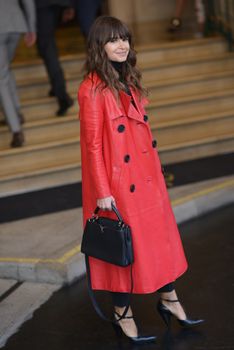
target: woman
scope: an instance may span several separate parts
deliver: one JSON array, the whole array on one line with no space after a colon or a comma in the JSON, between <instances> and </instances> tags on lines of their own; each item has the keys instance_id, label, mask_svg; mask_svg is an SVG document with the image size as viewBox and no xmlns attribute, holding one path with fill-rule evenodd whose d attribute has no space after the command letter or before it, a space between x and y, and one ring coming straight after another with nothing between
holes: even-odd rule
<instances>
[{"instance_id":1,"label":"woman","mask_svg":"<svg viewBox=\"0 0 234 350\"><path fill-rule=\"evenodd\" d=\"M125 222L130 225L133 237L134 255L135 260L133 266L134 293L146 294L158 291L161 296L158 306L158 310L168 326L172 315L184 326L199 324L202 320L189 320L177 298L173 282L186 271L187 265L178 231L169 200L157 152L157 143L152 137L144 107L147 102L140 80L141 75L136 66L136 55L133 47L131 34L125 24L113 17L101 16L96 20L91 28L87 44L86 76L80 86L78 94L78 99L80 107L80 134L82 163L83 218L85 223L97 206L106 211L105 216L116 218L110 208L112 202L116 205L122 215ZM106 290L112 292L116 318L122 314L128 299L130 288L129 268L122 268L90 257L90 263L92 286L93 290ZM139 335L132 314L133 310L129 309L127 316L118 322L119 328L132 340L136 342L152 341L156 337L143 337Z\"/></svg>"}]
</instances>

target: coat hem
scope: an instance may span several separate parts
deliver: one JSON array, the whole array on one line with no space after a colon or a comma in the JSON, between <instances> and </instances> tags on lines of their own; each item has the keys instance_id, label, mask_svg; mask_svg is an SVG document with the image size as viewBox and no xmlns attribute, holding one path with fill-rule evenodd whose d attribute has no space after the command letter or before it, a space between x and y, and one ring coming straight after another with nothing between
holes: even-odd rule
<instances>
[{"instance_id":1,"label":"coat hem","mask_svg":"<svg viewBox=\"0 0 234 350\"><path fill-rule=\"evenodd\" d=\"M187 265L185 269L184 269L173 279L168 280L156 287L152 289L153 288L148 288L140 290L139 289L135 290L134 289L132 294L151 294L156 292L161 288L167 284L173 282L174 282L185 273L188 268L188 266ZM128 291L121 289L116 290L115 288L107 288L109 287L103 288L96 288L92 286L92 289L96 291L103 291L121 293L129 293L129 289Z\"/></svg>"}]
</instances>

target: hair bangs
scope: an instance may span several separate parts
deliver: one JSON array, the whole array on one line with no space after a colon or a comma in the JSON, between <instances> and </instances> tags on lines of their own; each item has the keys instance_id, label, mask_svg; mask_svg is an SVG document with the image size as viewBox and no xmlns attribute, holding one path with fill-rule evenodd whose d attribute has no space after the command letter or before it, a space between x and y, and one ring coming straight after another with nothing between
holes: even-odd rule
<instances>
[{"instance_id":1,"label":"hair bangs","mask_svg":"<svg viewBox=\"0 0 234 350\"><path fill-rule=\"evenodd\" d=\"M104 44L106 44L108 42L114 41L119 39L119 38L123 40L129 40L127 41L131 42L131 34L129 30L126 25L117 19L112 17L107 17L108 20L106 21L103 32L104 40Z\"/></svg>"}]
</instances>

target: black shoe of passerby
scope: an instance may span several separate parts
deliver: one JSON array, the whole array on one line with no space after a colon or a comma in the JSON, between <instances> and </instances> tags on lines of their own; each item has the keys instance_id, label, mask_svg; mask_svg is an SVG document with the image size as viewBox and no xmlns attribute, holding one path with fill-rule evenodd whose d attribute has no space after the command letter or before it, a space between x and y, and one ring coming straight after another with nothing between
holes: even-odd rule
<instances>
[{"instance_id":1,"label":"black shoe of passerby","mask_svg":"<svg viewBox=\"0 0 234 350\"><path fill-rule=\"evenodd\" d=\"M56 116L64 116L69 108L73 106L74 104L74 100L69 97L65 100L60 100L59 103L60 108L58 110L56 114L58 115Z\"/></svg>"},{"instance_id":2,"label":"black shoe of passerby","mask_svg":"<svg viewBox=\"0 0 234 350\"><path fill-rule=\"evenodd\" d=\"M175 17L171 19L169 29L168 27L168 32L174 33L175 32L181 29L182 23L181 19L177 17Z\"/></svg>"},{"instance_id":3,"label":"black shoe of passerby","mask_svg":"<svg viewBox=\"0 0 234 350\"><path fill-rule=\"evenodd\" d=\"M18 132L13 133L13 136L10 146L14 148L18 147L22 147L24 143L24 136L22 131Z\"/></svg>"},{"instance_id":4,"label":"black shoe of passerby","mask_svg":"<svg viewBox=\"0 0 234 350\"><path fill-rule=\"evenodd\" d=\"M50 97L54 97L55 95L53 90L51 90L53 89L49 90L48 95Z\"/></svg>"}]
</instances>

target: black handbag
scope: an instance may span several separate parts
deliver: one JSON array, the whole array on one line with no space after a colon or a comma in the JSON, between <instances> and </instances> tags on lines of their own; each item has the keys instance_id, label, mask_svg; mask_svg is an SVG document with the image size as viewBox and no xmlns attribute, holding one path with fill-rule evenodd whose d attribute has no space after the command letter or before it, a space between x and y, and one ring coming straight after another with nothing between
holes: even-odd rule
<instances>
[{"instance_id":1,"label":"black handbag","mask_svg":"<svg viewBox=\"0 0 234 350\"><path fill-rule=\"evenodd\" d=\"M134 260L133 255L132 239L130 226L125 223L124 222L117 208L116 208L112 202L112 209L115 213L118 219L116 220L105 217L98 216L99 207L96 208L93 215L86 222L81 245L81 252L85 254L86 265L88 281L88 289L91 300L96 311L102 319L114 322L105 316L104 316L97 303L91 285L91 280L89 262L88 256L93 257L118 266L125 267L131 265L130 271L131 285L131 289L129 292L129 302L120 318L113 321L115 322L120 320L125 317L130 305L130 299L133 289L132 266Z\"/></svg>"}]
</instances>

